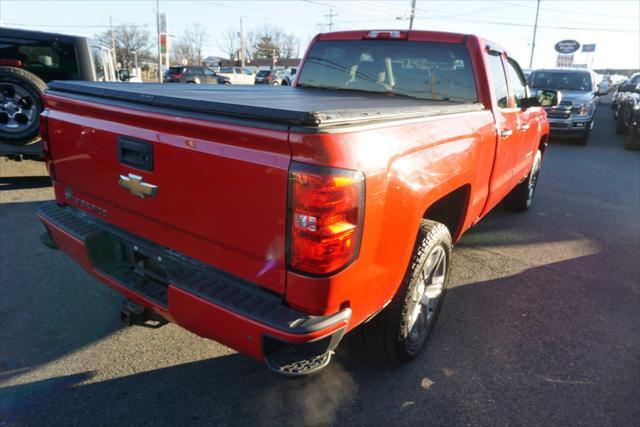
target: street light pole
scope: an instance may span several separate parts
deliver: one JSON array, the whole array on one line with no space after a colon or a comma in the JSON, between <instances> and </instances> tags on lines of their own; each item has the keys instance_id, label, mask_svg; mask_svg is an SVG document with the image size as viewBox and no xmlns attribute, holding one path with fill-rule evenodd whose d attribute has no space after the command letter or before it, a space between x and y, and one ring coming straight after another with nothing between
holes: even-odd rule
<instances>
[{"instance_id":1,"label":"street light pole","mask_svg":"<svg viewBox=\"0 0 640 427\"><path fill-rule=\"evenodd\" d=\"M162 84L162 59L161 50L160 27L160 0L156 0L157 12L157 40L158 62L158 82Z\"/></svg>"},{"instance_id":2,"label":"street light pole","mask_svg":"<svg viewBox=\"0 0 640 427\"><path fill-rule=\"evenodd\" d=\"M415 16L415 10L416 0L412 0L411 3L410 21L409 26L409 30L411 30L413 28L413 24Z\"/></svg>"},{"instance_id":3,"label":"street light pole","mask_svg":"<svg viewBox=\"0 0 640 427\"><path fill-rule=\"evenodd\" d=\"M534 28L532 44L530 59L529 66L530 70L532 68L535 46L536 37L538 22L540 3L541 0L537 0L537 4L535 21Z\"/></svg>"},{"instance_id":4,"label":"street light pole","mask_svg":"<svg viewBox=\"0 0 640 427\"><path fill-rule=\"evenodd\" d=\"M244 37L243 22L243 18L241 15L240 20L240 57L241 67L245 67L245 52Z\"/></svg>"}]
</instances>

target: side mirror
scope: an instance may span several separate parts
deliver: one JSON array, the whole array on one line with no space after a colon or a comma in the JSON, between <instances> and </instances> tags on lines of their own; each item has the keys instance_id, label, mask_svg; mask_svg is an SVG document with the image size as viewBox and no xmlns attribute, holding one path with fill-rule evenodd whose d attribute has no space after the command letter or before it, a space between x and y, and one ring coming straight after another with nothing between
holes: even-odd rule
<instances>
[{"instance_id":1,"label":"side mirror","mask_svg":"<svg viewBox=\"0 0 640 427\"><path fill-rule=\"evenodd\" d=\"M129 70L125 69L120 69L119 71L118 69L118 74L119 80L124 82L130 80L130 75Z\"/></svg>"},{"instance_id":2,"label":"side mirror","mask_svg":"<svg viewBox=\"0 0 640 427\"><path fill-rule=\"evenodd\" d=\"M635 88L635 92L636 92L640 93L640 83L638 84L637 84Z\"/></svg>"},{"instance_id":3,"label":"side mirror","mask_svg":"<svg viewBox=\"0 0 640 427\"><path fill-rule=\"evenodd\" d=\"M525 109L533 107L547 107L556 106L560 104L561 98L561 92L556 90L542 89L537 89L532 97L525 98L521 100L521 108Z\"/></svg>"}]
</instances>

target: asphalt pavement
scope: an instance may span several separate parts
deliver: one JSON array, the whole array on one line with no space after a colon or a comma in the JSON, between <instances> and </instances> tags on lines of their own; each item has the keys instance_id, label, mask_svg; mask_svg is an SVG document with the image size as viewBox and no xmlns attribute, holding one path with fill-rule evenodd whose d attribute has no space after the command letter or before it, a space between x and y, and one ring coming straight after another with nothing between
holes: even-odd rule
<instances>
[{"instance_id":1,"label":"asphalt pavement","mask_svg":"<svg viewBox=\"0 0 640 427\"><path fill-rule=\"evenodd\" d=\"M615 135L609 105L600 104L589 144L585 147L553 140L545 157L533 209L520 215L498 207L458 243L454 251L452 286L447 295L442 314L425 352L414 362L401 366L387 364L359 351L352 338L346 338L329 367L315 376L294 380L277 377L261 365L217 343L200 338L172 324L159 329L139 327L123 328L118 320L121 297L89 277L61 252L48 250L37 241L42 229L34 215L39 204L54 197L42 163L0 161L0 425L278 425L552 425L637 426L640 419L640 153L623 150L623 138Z\"/></svg>"}]
</instances>

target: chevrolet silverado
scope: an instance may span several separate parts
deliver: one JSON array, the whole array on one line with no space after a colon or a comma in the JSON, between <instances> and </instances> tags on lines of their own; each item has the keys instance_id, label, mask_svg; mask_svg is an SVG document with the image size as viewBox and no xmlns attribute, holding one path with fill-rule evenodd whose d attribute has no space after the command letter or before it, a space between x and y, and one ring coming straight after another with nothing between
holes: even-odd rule
<instances>
[{"instance_id":1,"label":"chevrolet silverado","mask_svg":"<svg viewBox=\"0 0 640 427\"><path fill-rule=\"evenodd\" d=\"M290 88L74 82L51 82L45 97L46 109L41 120L47 166L54 183L56 200L38 210L45 227L42 242L63 251L97 279L126 297L120 316L127 322L171 321L265 363L276 372L290 376L309 374L327 365L343 334L356 329L364 346L393 361L408 361L418 356L433 329L448 285L453 243L503 199L515 210L524 211L530 207L548 140L549 126L543 107L557 104L561 93L548 89L531 95L519 64L500 47L477 36L438 32L394 31L333 32L315 36Z\"/></svg>"}]
</instances>

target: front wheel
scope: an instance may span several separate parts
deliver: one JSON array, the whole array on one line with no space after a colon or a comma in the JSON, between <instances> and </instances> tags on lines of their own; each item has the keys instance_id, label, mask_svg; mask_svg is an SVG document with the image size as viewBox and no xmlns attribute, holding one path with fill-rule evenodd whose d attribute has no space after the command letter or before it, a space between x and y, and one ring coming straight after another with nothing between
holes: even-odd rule
<instances>
[{"instance_id":1,"label":"front wheel","mask_svg":"<svg viewBox=\"0 0 640 427\"><path fill-rule=\"evenodd\" d=\"M367 349L392 361L405 362L413 359L420 354L435 325L441 309L449 279L452 241L448 228L443 224L429 220L422 220L412 258L402 283L389 305L370 321L362 326L360 333L361 341Z\"/></svg>"},{"instance_id":2,"label":"front wheel","mask_svg":"<svg viewBox=\"0 0 640 427\"><path fill-rule=\"evenodd\" d=\"M537 150L532 168L526 178L513 189L506 197L505 202L510 209L522 212L527 211L531 206L538 180L541 166L542 154L540 150Z\"/></svg>"},{"instance_id":3,"label":"front wheel","mask_svg":"<svg viewBox=\"0 0 640 427\"><path fill-rule=\"evenodd\" d=\"M640 124L637 122L632 124L628 128L625 136L624 147L627 150L640 150Z\"/></svg>"}]
</instances>

